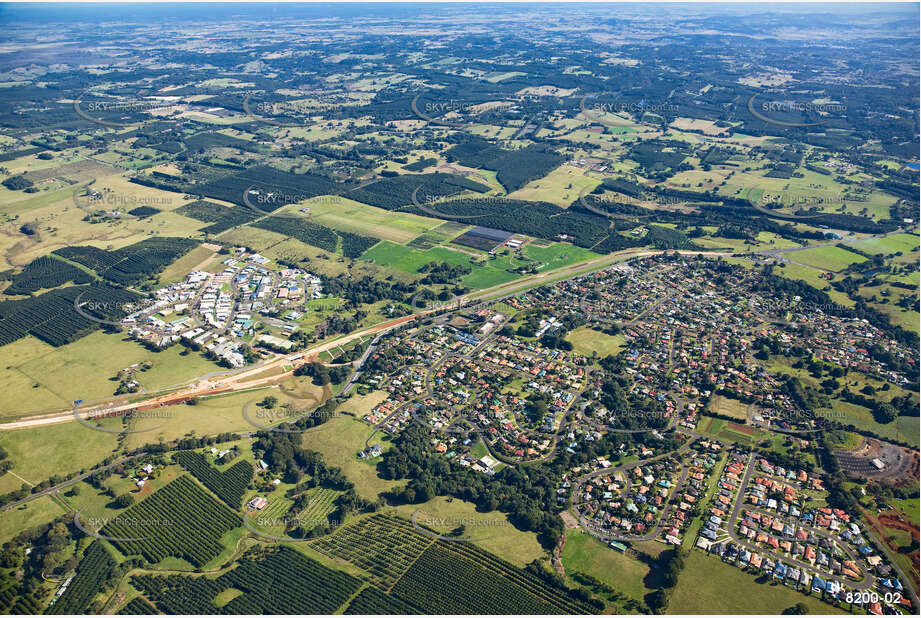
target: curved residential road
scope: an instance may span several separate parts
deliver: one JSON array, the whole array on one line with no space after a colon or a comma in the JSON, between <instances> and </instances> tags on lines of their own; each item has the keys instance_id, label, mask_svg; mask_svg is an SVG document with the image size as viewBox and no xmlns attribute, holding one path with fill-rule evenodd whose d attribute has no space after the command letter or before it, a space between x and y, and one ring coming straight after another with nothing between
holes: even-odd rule
<instances>
[{"instance_id":1,"label":"curved residential road","mask_svg":"<svg viewBox=\"0 0 921 618\"><path fill-rule=\"evenodd\" d=\"M744 506L744 493L748 487L754 470L756 456L751 456L743 476L738 495L727 523L727 532L733 541L751 551L761 554L769 554L776 560L792 564L802 569L818 573L819 569L814 565L795 558L790 558L758 546L745 539L739 538L736 532L736 524ZM851 552L849 547L841 545L848 557L857 563L863 576L861 582L855 582L845 577L838 577L822 572L823 579L838 581L843 586L860 590L866 590L872 587L875 579L861 567L860 562ZM808 526L803 526L814 534L835 540L827 532ZM752 506L749 510L763 511ZM767 513L772 516L776 514Z\"/></svg>"},{"instance_id":2,"label":"curved residential road","mask_svg":"<svg viewBox=\"0 0 921 618\"><path fill-rule=\"evenodd\" d=\"M686 402L678 397L672 397L676 402L676 406L674 414L665 427L659 428L625 429L602 426L606 433L634 434L639 433L649 433L656 431L662 433L670 431L676 428L678 421L680 420L683 409ZM596 425L603 424L588 417L584 414L584 410L580 409L576 412L576 417L581 421L590 425L594 423L593 428L597 429Z\"/></svg>"},{"instance_id":3,"label":"curved residential road","mask_svg":"<svg viewBox=\"0 0 921 618\"><path fill-rule=\"evenodd\" d=\"M636 542L651 541L658 538L665 526L673 506L673 500L683 488L689 474L689 468L682 465L682 472L672 491L660 516L657 520L656 526L644 535L639 536L631 535L605 534L605 537L615 540L629 542ZM596 525L587 521L581 513L579 513L579 521L583 528L593 530L600 534L604 533L598 530Z\"/></svg>"},{"instance_id":4,"label":"curved residential road","mask_svg":"<svg viewBox=\"0 0 921 618\"><path fill-rule=\"evenodd\" d=\"M642 536L623 535L598 531L596 526L587 521L576 507L581 503L574 503L570 509L576 516L581 526L592 535L601 538L628 541L632 542L653 540L660 534L672 506L671 501L686 481L689 471L685 466L680 478L670 496L666 507L653 530ZM643 466L675 455L679 455L688 451L697 438L693 436L687 442L677 449L643 460L611 468L602 468L586 474L575 481L572 491L573 496L580 496L583 486L590 480L596 477L623 473L638 466Z\"/></svg>"}]
</instances>

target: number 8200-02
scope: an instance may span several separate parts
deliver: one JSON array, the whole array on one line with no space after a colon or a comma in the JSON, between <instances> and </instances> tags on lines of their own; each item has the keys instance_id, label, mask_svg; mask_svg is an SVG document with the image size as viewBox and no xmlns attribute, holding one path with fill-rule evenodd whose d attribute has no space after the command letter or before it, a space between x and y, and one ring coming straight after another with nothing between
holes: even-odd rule
<instances>
[{"instance_id":1,"label":"number 8200-02","mask_svg":"<svg viewBox=\"0 0 921 618\"><path fill-rule=\"evenodd\" d=\"M901 602L902 595L898 592L885 592L881 597L880 594L874 591L864 591L852 592L848 591L845 596L846 602L851 603L865 604L870 603L875 603L879 602L881 598L887 604L897 604Z\"/></svg>"}]
</instances>

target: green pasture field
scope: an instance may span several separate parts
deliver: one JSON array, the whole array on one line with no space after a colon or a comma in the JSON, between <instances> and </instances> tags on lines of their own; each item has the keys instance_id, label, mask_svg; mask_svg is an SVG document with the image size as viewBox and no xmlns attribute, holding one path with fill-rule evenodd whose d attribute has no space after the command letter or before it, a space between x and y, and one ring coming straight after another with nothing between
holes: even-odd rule
<instances>
[{"instance_id":1,"label":"green pasture field","mask_svg":"<svg viewBox=\"0 0 921 618\"><path fill-rule=\"evenodd\" d=\"M5 543L22 531L45 524L66 513L66 509L51 496L43 496L14 508L0 511L0 543Z\"/></svg>"},{"instance_id":2,"label":"green pasture field","mask_svg":"<svg viewBox=\"0 0 921 618\"><path fill-rule=\"evenodd\" d=\"M483 266L471 262L472 254L444 247L436 247L423 251L416 250L389 242L384 241L366 251L359 260L370 261L377 265L392 268L407 273L416 274L421 267L431 262L445 262L453 266L462 265L469 266L473 271L461 278L460 283L478 290L518 279L520 275L509 272L505 269L523 266L527 263L511 256L498 255L495 259L487 259ZM486 258L487 254L476 252Z\"/></svg>"},{"instance_id":3,"label":"green pasture field","mask_svg":"<svg viewBox=\"0 0 921 618\"><path fill-rule=\"evenodd\" d=\"M847 295L831 288L827 280L820 277L822 273L813 268L793 263L781 263L773 270L774 274L791 279L800 280L819 290L825 291L832 301L843 306L851 307L855 306L855 301L851 300ZM731 257L724 260L728 263L736 264L751 269L760 266L750 261Z\"/></svg>"},{"instance_id":4,"label":"green pasture field","mask_svg":"<svg viewBox=\"0 0 921 618\"><path fill-rule=\"evenodd\" d=\"M356 486L357 493L370 500L376 500L380 492L390 490L405 482L384 480L378 477L376 467L379 460L366 461L359 458L357 454L365 448L365 441L372 433L369 425L353 417L342 415L334 418L304 434L303 446L308 449L315 450L323 454L326 463L331 466L340 467L344 473ZM389 443L385 440L386 434L379 433L371 439L371 444L382 444L386 451ZM352 411L356 408L352 404L356 398L352 398L342 405L343 410Z\"/></svg>"},{"instance_id":5,"label":"green pasture field","mask_svg":"<svg viewBox=\"0 0 921 618\"><path fill-rule=\"evenodd\" d=\"M906 499L897 499L892 501L892 505L902 512L906 517L915 527L919 527L919 506L921 506L921 500L918 498L910 498Z\"/></svg>"},{"instance_id":6,"label":"green pasture field","mask_svg":"<svg viewBox=\"0 0 921 618\"><path fill-rule=\"evenodd\" d=\"M890 423L884 424L876 423L871 410L862 406L843 401L836 401L832 409L833 413L843 413L845 418L832 417L835 421L852 425L859 430L870 431L883 437L901 441L917 447L921 444L919 433L921 429L921 422L918 417L900 416Z\"/></svg>"},{"instance_id":7,"label":"green pasture field","mask_svg":"<svg viewBox=\"0 0 921 618\"><path fill-rule=\"evenodd\" d=\"M241 226L243 227L233 228L217 236L220 241L231 244L235 246L244 246L256 251L261 252L289 238L276 232L248 226ZM312 248L318 252L322 250L314 248Z\"/></svg>"},{"instance_id":8,"label":"green pasture field","mask_svg":"<svg viewBox=\"0 0 921 618\"><path fill-rule=\"evenodd\" d=\"M305 206L311 209L309 220L315 223L339 230L381 239L400 244L405 244L420 235L439 226L441 221L404 212L394 212L368 205L338 196L321 196L307 201L300 205L287 209L293 212L298 208Z\"/></svg>"},{"instance_id":9,"label":"green pasture field","mask_svg":"<svg viewBox=\"0 0 921 618\"><path fill-rule=\"evenodd\" d=\"M546 247L536 246L532 241L522 247L523 254L532 259L543 263L537 270L551 270L572 264L585 261L599 256L600 255L587 249L564 243L554 243Z\"/></svg>"},{"instance_id":10,"label":"green pasture field","mask_svg":"<svg viewBox=\"0 0 921 618\"><path fill-rule=\"evenodd\" d=\"M881 401L890 401L893 397L911 394L899 386L890 384L888 390L882 390L886 382L855 371L849 371L844 377L840 378L842 384L848 384L850 389L858 391L867 385L873 386L876 391L874 397ZM806 368L793 369L791 365L791 359L781 355L772 355L769 360L764 362L765 368L774 375L787 374L796 376L803 383L818 389L820 385L818 380L811 375Z\"/></svg>"},{"instance_id":11,"label":"green pasture field","mask_svg":"<svg viewBox=\"0 0 921 618\"><path fill-rule=\"evenodd\" d=\"M62 476L95 466L118 449L117 434L93 429L75 421L68 422L0 432L0 446L9 453L9 459L13 464L13 468L0 478L0 494L21 488L23 483L20 477L33 486L56 475ZM109 428L118 429L123 425L121 419L107 419L99 424Z\"/></svg>"},{"instance_id":12,"label":"green pasture field","mask_svg":"<svg viewBox=\"0 0 921 618\"><path fill-rule=\"evenodd\" d=\"M211 257L216 256L215 252L204 246L199 246L174 262L160 273L159 279L160 285L166 285L180 281L195 267Z\"/></svg>"},{"instance_id":13,"label":"green pasture field","mask_svg":"<svg viewBox=\"0 0 921 618\"><path fill-rule=\"evenodd\" d=\"M130 507L119 508L111 498L102 490L97 489L85 481L82 481L61 492L60 498L75 511L79 512L84 524L88 524L92 518L106 519L116 517ZM139 491L132 479L116 475L111 476L103 482L106 488L110 488L118 495L129 493L134 496L136 501L142 500L167 484L183 473L182 469L177 465L171 465L166 468L155 472L155 476L148 480L142 492ZM78 489L78 495L71 495L74 487Z\"/></svg>"},{"instance_id":14,"label":"green pasture field","mask_svg":"<svg viewBox=\"0 0 921 618\"><path fill-rule=\"evenodd\" d=\"M502 127L494 125L478 124L472 126L468 129L470 133L483 137L503 140L506 139L510 139L519 129L515 127Z\"/></svg>"},{"instance_id":15,"label":"green pasture field","mask_svg":"<svg viewBox=\"0 0 921 618\"><path fill-rule=\"evenodd\" d=\"M435 257L429 254L429 251L416 251L407 247L384 240L366 251L359 259L366 261L371 261L376 265L393 268L408 273L416 273L420 267L432 261L436 261ZM470 257L457 253L453 262L448 262L455 265L468 263Z\"/></svg>"},{"instance_id":16,"label":"green pasture field","mask_svg":"<svg viewBox=\"0 0 921 618\"><path fill-rule=\"evenodd\" d=\"M901 233L881 238L870 238L854 243L847 243L848 245L866 253L887 255L901 252L904 254L917 250L919 246L919 235Z\"/></svg>"},{"instance_id":17,"label":"green pasture field","mask_svg":"<svg viewBox=\"0 0 921 618\"><path fill-rule=\"evenodd\" d=\"M696 430L700 433L705 433L713 436L717 438L742 444L747 446L754 445L764 436L764 432L755 428L751 428L752 434L750 435L729 427L729 421L712 417L705 416L701 417Z\"/></svg>"},{"instance_id":18,"label":"green pasture field","mask_svg":"<svg viewBox=\"0 0 921 618\"><path fill-rule=\"evenodd\" d=\"M891 323L902 327L915 333L919 333L919 313L915 311L905 310L893 304L870 303L871 306L889 316ZM917 290L914 297L917 298Z\"/></svg>"},{"instance_id":19,"label":"green pasture field","mask_svg":"<svg viewBox=\"0 0 921 618\"><path fill-rule=\"evenodd\" d=\"M649 566L606 545L579 529L568 530L562 554L562 561L567 573L578 572L592 576L610 586L614 589L640 602L644 602L644 597L654 590L646 585L649 584L650 570Z\"/></svg>"},{"instance_id":20,"label":"green pasture field","mask_svg":"<svg viewBox=\"0 0 921 618\"><path fill-rule=\"evenodd\" d=\"M462 524L465 528L464 536L479 539L473 543L485 550L493 553L505 560L521 567L534 560L544 558L545 552L537 540L536 533L520 531L509 522L506 515L498 510L487 513L478 512L474 504L458 499L443 497L437 497L425 503L404 505L395 508L396 513L410 520L417 510L417 521L436 530L440 534L447 534Z\"/></svg>"},{"instance_id":21,"label":"green pasture field","mask_svg":"<svg viewBox=\"0 0 921 618\"><path fill-rule=\"evenodd\" d=\"M241 432L258 431L261 425L273 425L273 418L260 416L260 409L256 404L269 395L277 397L279 406L289 403L299 409L310 410L322 404L322 387L313 387L314 393L293 392L301 398L287 394L282 388L263 388L224 395L199 398L197 405L180 404L157 409L158 417L138 419L132 428L143 431L127 435L125 442L127 448L135 448L145 444L178 439L189 434L200 436L212 435L224 432ZM252 423L243 416L243 409L248 403L247 413Z\"/></svg>"},{"instance_id":22,"label":"green pasture field","mask_svg":"<svg viewBox=\"0 0 921 618\"><path fill-rule=\"evenodd\" d=\"M194 351L182 357L183 346L176 345L158 352L150 351L123 335L108 334L98 331L57 349L29 336L4 347L4 351L13 362L0 370L0 385L7 387L7 395L0 404L0 417L14 417L70 407L77 400L89 401L113 395L119 383L113 379L120 370L141 362L150 361L153 367L145 372L137 371L134 376L146 390L157 389L185 382L191 377L219 370L219 366Z\"/></svg>"},{"instance_id":23,"label":"green pasture field","mask_svg":"<svg viewBox=\"0 0 921 618\"><path fill-rule=\"evenodd\" d=\"M577 200L582 190L595 187L600 184L599 180L586 175L586 171L582 168L569 165L564 163L551 171L542 178L532 181L509 195L511 199L532 200L538 200L552 203L565 208Z\"/></svg>"},{"instance_id":24,"label":"green pasture field","mask_svg":"<svg viewBox=\"0 0 921 618\"><path fill-rule=\"evenodd\" d=\"M828 246L789 252L783 256L800 264L829 271L838 272L852 264L865 262L866 258L835 246Z\"/></svg>"},{"instance_id":25,"label":"green pasture field","mask_svg":"<svg viewBox=\"0 0 921 618\"><path fill-rule=\"evenodd\" d=\"M83 220L87 214L73 202L75 187L43 194L36 197L4 204L4 196L0 195L0 215L25 217L39 222L39 235L26 239L19 233L0 234L0 269L23 265L36 258L63 247L86 244L106 249L116 249L145 239L152 235L167 236L188 236L204 224L169 213L163 213L147 219L123 219L96 224L92 224ZM115 175L100 179L92 186L100 190L108 188L120 195L169 200L177 200L176 195L162 191L128 184L125 178ZM15 200L20 196L6 196L5 200Z\"/></svg>"},{"instance_id":26,"label":"green pasture field","mask_svg":"<svg viewBox=\"0 0 921 618\"><path fill-rule=\"evenodd\" d=\"M725 195L736 195L738 191L747 189L758 190L774 195L783 195L782 201L795 202L798 196L817 197L824 197L830 204L840 205L840 200L836 203L834 201L847 185L837 182L831 177L799 167L796 171L804 175L800 177L795 177L787 179L767 177L763 174L770 170L766 165L759 167L760 162L755 161L752 170L747 172L738 170L730 180L718 193ZM754 200L754 195L750 194L746 197Z\"/></svg>"}]
</instances>

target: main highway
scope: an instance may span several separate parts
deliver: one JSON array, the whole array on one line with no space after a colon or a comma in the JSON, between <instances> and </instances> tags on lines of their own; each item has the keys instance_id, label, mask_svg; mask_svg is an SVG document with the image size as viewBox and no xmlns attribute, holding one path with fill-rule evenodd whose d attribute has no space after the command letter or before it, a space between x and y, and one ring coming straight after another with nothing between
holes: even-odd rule
<instances>
[{"instance_id":1,"label":"main highway","mask_svg":"<svg viewBox=\"0 0 921 618\"><path fill-rule=\"evenodd\" d=\"M133 410L155 408L184 402L195 397L243 391L265 387L283 381L292 375L293 369L284 370L285 367L317 359L321 353L364 337L372 336L376 338L393 329L430 314L437 310L428 309L397 319L373 325L295 353L280 355L252 366L234 370L212 372L185 382L141 394L149 396L145 399L138 399L138 394L117 396L81 403L79 411L58 409L0 424L0 431L30 428L76 420L76 415L85 418L102 413L115 415ZM525 277L506 283L469 293L454 300L460 307L501 300L532 288L598 271L621 261L661 254L667 251L638 247L615 252ZM829 243L786 249L765 250L753 254L781 259L783 253L825 246ZM684 255L701 255L707 257L729 257L735 253L730 251L674 251ZM857 242L898 233L894 232L850 241Z\"/></svg>"},{"instance_id":2,"label":"main highway","mask_svg":"<svg viewBox=\"0 0 921 618\"><path fill-rule=\"evenodd\" d=\"M118 396L80 403L79 409L55 410L0 424L0 430L16 430L74 421L78 416L85 419L102 414L110 415L183 403L195 397L251 390L276 384L292 376L294 370L284 368L317 359L321 353L364 337L377 336L433 313L431 308L413 314L367 327L294 353L280 355L252 366L235 370L213 372L186 382L143 394L149 396L140 400L137 393L127 396ZM660 254L665 251L640 248L631 248L522 278L515 281L476 291L458 298L457 302L461 307L499 300L548 283L578 276L600 270L620 261ZM710 257L727 256L732 254L725 252L680 251L689 255L701 254Z\"/></svg>"}]
</instances>

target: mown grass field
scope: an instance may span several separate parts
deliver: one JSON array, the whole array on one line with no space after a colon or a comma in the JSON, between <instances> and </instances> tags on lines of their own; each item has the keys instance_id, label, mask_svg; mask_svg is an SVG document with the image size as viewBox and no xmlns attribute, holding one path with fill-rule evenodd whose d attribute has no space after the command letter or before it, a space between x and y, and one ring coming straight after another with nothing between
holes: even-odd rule
<instances>
[{"instance_id":1,"label":"mown grass field","mask_svg":"<svg viewBox=\"0 0 921 618\"><path fill-rule=\"evenodd\" d=\"M539 271L556 269L568 265L588 260L599 256L599 254L580 247L563 243L554 243L546 247L535 246L532 242L523 246L522 253L526 256L543 264L537 267Z\"/></svg>"},{"instance_id":2,"label":"mown grass field","mask_svg":"<svg viewBox=\"0 0 921 618\"><path fill-rule=\"evenodd\" d=\"M747 419L747 405L737 400L724 397L720 395L716 395L710 400L709 409L715 413L731 417L743 421Z\"/></svg>"},{"instance_id":3,"label":"mown grass field","mask_svg":"<svg viewBox=\"0 0 921 618\"><path fill-rule=\"evenodd\" d=\"M384 241L362 254L361 259L373 261L376 265L393 268L408 273L417 273L421 267L431 262L440 263L444 262L454 266L462 265L471 267L471 272L460 279L463 285L478 289L489 287L517 279L520 275L506 271L507 268L522 266L526 263L511 256L498 256L483 263L471 263L472 254L444 247L435 247L422 251Z\"/></svg>"},{"instance_id":4,"label":"mown grass field","mask_svg":"<svg viewBox=\"0 0 921 618\"><path fill-rule=\"evenodd\" d=\"M445 261L454 265L469 263L469 256L455 252L445 255L436 256L433 249L425 251L417 251L401 245L385 241L369 249L361 256L361 260L371 261L376 265L388 267L408 273L416 273L420 267L430 262L438 260Z\"/></svg>"},{"instance_id":5,"label":"mown grass field","mask_svg":"<svg viewBox=\"0 0 921 618\"><path fill-rule=\"evenodd\" d=\"M415 249L384 240L361 255L360 261L371 262L377 266L415 275L421 267L431 262L468 266L473 270L459 280L461 284L478 290L509 282L522 277L518 273L509 271L530 264L536 266L539 271L558 268L597 257L596 253L564 243L554 243L544 247L527 244L522 247L521 254L534 262L529 262L519 257L517 253L504 250L500 251L494 256L468 248L450 248L446 246L437 246L424 250Z\"/></svg>"},{"instance_id":6,"label":"mown grass field","mask_svg":"<svg viewBox=\"0 0 921 618\"><path fill-rule=\"evenodd\" d=\"M703 416L699 422L696 431L714 436L721 439L741 444L747 446L755 444L764 436L764 432L756 428L741 425L713 417Z\"/></svg>"},{"instance_id":7,"label":"mown grass field","mask_svg":"<svg viewBox=\"0 0 921 618\"><path fill-rule=\"evenodd\" d=\"M336 229L381 239L404 245L414 238L440 225L441 220L400 212L389 211L337 196L321 196L307 201L300 205L288 209L306 206L311 209L310 221Z\"/></svg>"},{"instance_id":8,"label":"mown grass field","mask_svg":"<svg viewBox=\"0 0 921 618\"><path fill-rule=\"evenodd\" d=\"M586 356L590 356L594 353L600 358L619 353L626 346L626 341L623 335L611 336L586 326L582 326L567 333L565 339L573 344L573 350L579 354Z\"/></svg>"}]
</instances>

